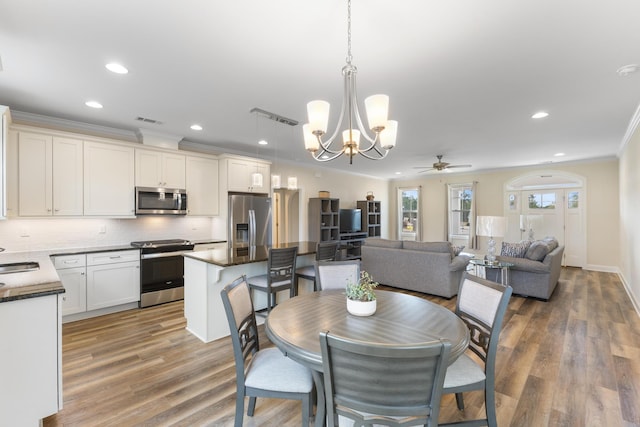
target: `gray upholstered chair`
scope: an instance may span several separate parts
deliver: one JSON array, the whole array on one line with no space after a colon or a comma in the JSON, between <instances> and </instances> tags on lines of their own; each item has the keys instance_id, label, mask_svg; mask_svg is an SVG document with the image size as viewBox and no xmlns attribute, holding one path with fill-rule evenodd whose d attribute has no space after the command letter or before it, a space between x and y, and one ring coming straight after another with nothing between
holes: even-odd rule
<instances>
[{"instance_id":1,"label":"gray upholstered chair","mask_svg":"<svg viewBox=\"0 0 640 427\"><path fill-rule=\"evenodd\" d=\"M360 278L360 260L348 260L344 261L316 261L314 264L316 271L316 282L318 290L335 289L345 289L348 283L357 283Z\"/></svg>"},{"instance_id":2,"label":"gray upholstered chair","mask_svg":"<svg viewBox=\"0 0 640 427\"><path fill-rule=\"evenodd\" d=\"M329 241L327 242L321 242L317 243L315 261L335 261L338 252L339 242L335 241ZM318 290L316 280L314 264L296 269L295 274L295 293L298 294L298 280L301 278L314 282L314 291Z\"/></svg>"},{"instance_id":3,"label":"gray upholstered chair","mask_svg":"<svg viewBox=\"0 0 640 427\"><path fill-rule=\"evenodd\" d=\"M333 335L329 332L320 332L320 338L327 409L327 420L329 427L337 426L339 415L355 421L354 426L374 425L403 426L424 425L428 426L437 425L443 383L451 346L449 342L439 340L411 345L378 345L356 341Z\"/></svg>"},{"instance_id":4,"label":"gray upholstered chair","mask_svg":"<svg viewBox=\"0 0 640 427\"><path fill-rule=\"evenodd\" d=\"M461 280L456 307L456 314L469 326L471 339L469 349L485 363L481 366L467 354L462 355L448 367L445 378L443 394L455 393L459 410L464 410L463 392L475 390L484 390L486 415L486 419L448 423L439 425L487 425L491 427L496 427L497 423L495 399L495 363L499 337L505 312L513 289L465 272Z\"/></svg>"},{"instance_id":5,"label":"gray upholstered chair","mask_svg":"<svg viewBox=\"0 0 640 427\"><path fill-rule=\"evenodd\" d=\"M288 248L270 248L269 251L267 265L267 273L262 275L254 276L246 279L250 289L267 293L267 305L266 309L267 315L276 304L276 297L278 292L286 289L290 289L290 297L295 297L294 286L294 275L297 252L298 247L292 247Z\"/></svg>"},{"instance_id":6,"label":"gray upholstered chair","mask_svg":"<svg viewBox=\"0 0 640 427\"><path fill-rule=\"evenodd\" d=\"M241 276L222 290L221 295L230 330L235 361L237 390L236 397L235 427L241 427L243 423L244 401L246 396L250 397L247 415L253 416L257 397L268 397L301 400L302 406L302 426L308 427L313 405L312 395L313 381L309 369L288 358L279 350L273 347L264 349L260 349L256 320L250 293L245 276Z\"/></svg>"}]
</instances>

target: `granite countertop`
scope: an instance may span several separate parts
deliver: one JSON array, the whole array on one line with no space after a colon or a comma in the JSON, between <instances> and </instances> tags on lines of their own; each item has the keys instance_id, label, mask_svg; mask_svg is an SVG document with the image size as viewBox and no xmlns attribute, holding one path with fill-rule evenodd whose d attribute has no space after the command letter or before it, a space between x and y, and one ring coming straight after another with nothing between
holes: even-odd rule
<instances>
[{"instance_id":1,"label":"granite countertop","mask_svg":"<svg viewBox=\"0 0 640 427\"><path fill-rule=\"evenodd\" d=\"M183 254L186 257L222 267L228 267L236 265L241 265L250 263L268 261L268 256L269 246L251 246L253 247L235 248L224 248L188 253ZM274 248L282 248L298 246L298 255L303 255L314 254L316 251L316 242L311 242L305 241L303 242L295 242L273 245Z\"/></svg>"}]
</instances>

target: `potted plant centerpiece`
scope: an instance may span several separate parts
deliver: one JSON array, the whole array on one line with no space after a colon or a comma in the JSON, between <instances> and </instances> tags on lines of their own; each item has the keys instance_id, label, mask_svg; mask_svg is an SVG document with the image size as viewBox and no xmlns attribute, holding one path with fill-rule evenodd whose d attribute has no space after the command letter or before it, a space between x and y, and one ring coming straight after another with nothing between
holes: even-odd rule
<instances>
[{"instance_id":1,"label":"potted plant centerpiece","mask_svg":"<svg viewBox=\"0 0 640 427\"><path fill-rule=\"evenodd\" d=\"M357 316L369 316L375 313L377 305L376 296L374 290L378 285L367 271L361 270L359 281L356 283L348 283L346 287L347 307L348 312Z\"/></svg>"}]
</instances>

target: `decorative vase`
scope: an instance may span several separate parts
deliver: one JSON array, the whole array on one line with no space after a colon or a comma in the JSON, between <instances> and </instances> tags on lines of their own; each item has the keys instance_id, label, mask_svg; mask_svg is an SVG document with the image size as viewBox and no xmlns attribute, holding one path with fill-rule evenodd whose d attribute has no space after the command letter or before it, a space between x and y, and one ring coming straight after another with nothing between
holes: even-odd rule
<instances>
[{"instance_id":1,"label":"decorative vase","mask_svg":"<svg viewBox=\"0 0 640 427\"><path fill-rule=\"evenodd\" d=\"M352 300L347 297L347 311L351 314L357 316L369 316L374 314L376 310L377 306L377 300L369 301L364 301Z\"/></svg>"}]
</instances>

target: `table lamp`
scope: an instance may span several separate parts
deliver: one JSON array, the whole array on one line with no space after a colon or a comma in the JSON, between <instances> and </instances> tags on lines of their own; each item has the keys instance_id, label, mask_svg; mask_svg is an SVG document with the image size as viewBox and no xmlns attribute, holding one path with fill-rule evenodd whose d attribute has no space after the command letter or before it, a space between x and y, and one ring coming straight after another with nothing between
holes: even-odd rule
<instances>
[{"instance_id":1,"label":"table lamp","mask_svg":"<svg viewBox=\"0 0 640 427\"><path fill-rule=\"evenodd\" d=\"M503 237L506 230L506 221L504 217L494 216L477 216L477 235L482 236L489 237L486 259L488 263L493 265L497 263L495 254L496 250L494 237Z\"/></svg>"}]
</instances>

